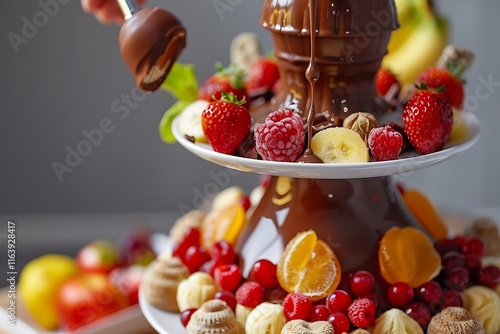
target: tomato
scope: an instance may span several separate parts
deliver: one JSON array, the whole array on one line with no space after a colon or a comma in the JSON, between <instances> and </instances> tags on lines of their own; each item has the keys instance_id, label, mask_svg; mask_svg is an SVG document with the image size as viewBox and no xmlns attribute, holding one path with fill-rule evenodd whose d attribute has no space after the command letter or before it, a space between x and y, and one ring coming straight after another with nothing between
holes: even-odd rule
<instances>
[{"instance_id":1,"label":"tomato","mask_svg":"<svg viewBox=\"0 0 500 334\"><path fill-rule=\"evenodd\" d=\"M62 329L68 332L73 332L77 329L92 322L125 308L129 306L128 297L109 281L108 276L103 274L89 273L83 273L65 282L59 290L58 299L58 305L60 316L60 324Z\"/></svg>"},{"instance_id":2,"label":"tomato","mask_svg":"<svg viewBox=\"0 0 500 334\"><path fill-rule=\"evenodd\" d=\"M96 240L83 247L78 253L76 257L77 264L83 272L92 273L100 273L109 274L114 268L119 267L121 263L118 249L116 245L112 242L104 240Z\"/></svg>"}]
</instances>

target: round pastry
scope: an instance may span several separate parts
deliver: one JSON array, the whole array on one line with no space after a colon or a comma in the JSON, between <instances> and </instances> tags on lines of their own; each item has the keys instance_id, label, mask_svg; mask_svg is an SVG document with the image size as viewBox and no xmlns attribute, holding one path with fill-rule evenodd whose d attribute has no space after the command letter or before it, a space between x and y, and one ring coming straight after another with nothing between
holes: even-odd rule
<instances>
[{"instance_id":1,"label":"round pastry","mask_svg":"<svg viewBox=\"0 0 500 334\"><path fill-rule=\"evenodd\" d=\"M213 334L217 333L232 334L240 334L239 325L233 312L229 306L223 301L219 299L212 299L202 304L200 308L193 313L189 322L186 328L186 334Z\"/></svg>"},{"instance_id":2,"label":"round pastry","mask_svg":"<svg viewBox=\"0 0 500 334\"><path fill-rule=\"evenodd\" d=\"M472 314L465 309L460 307L448 307L433 317L430 322L427 330L427 334L448 334L452 333L457 334L484 334L484 330L480 322L471 315Z\"/></svg>"},{"instance_id":3,"label":"round pastry","mask_svg":"<svg viewBox=\"0 0 500 334\"><path fill-rule=\"evenodd\" d=\"M486 287L477 285L478 286L473 286L463 291L462 296L464 306L471 314L475 318L483 325L485 333L497 334L500 330L500 298L494 290Z\"/></svg>"},{"instance_id":4,"label":"round pastry","mask_svg":"<svg viewBox=\"0 0 500 334\"><path fill-rule=\"evenodd\" d=\"M162 259L158 258L150 265L145 273L141 288L144 294L145 299L152 305L163 310L173 312L178 312L179 310L176 299L177 294L177 290L179 283L190 275L188 268L184 265L180 259L176 257L170 257L172 258Z\"/></svg>"},{"instance_id":5,"label":"round pastry","mask_svg":"<svg viewBox=\"0 0 500 334\"><path fill-rule=\"evenodd\" d=\"M302 320L292 320L287 322L283 328L280 334L333 334L334 332L333 326L327 321L323 321L309 322Z\"/></svg>"}]
</instances>

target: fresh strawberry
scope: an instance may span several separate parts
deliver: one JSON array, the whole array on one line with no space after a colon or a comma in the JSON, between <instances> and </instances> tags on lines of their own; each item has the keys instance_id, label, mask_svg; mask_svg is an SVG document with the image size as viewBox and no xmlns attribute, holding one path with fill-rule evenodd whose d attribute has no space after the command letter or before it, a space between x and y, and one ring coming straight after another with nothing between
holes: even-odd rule
<instances>
[{"instance_id":1,"label":"fresh strawberry","mask_svg":"<svg viewBox=\"0 0 500 334\"><path fill-rule=\"evenodd\" d=\"M377 91L380 96L385 96L393 84L401 85L396 77L392 72L385 68L379 68L379 70L377 71L375 79Z\"/></svg>"},{"instance_id":2,"label":"fresh strawberry","mask_svg":"<svg viewBox=\"0 0 500 334\"><path fill-rule=\"evenodd\" d=\"M199 90L198 98L204 100L211 102L219 100L222 98L222 92L233 93L239 101L245 99L244 107L248 109L251 102L246 90L244 80L244 73L240 70L233 66L230 66L225 68L220 64L216 64L217 72L202 83Z\"/></svg>"},{"instance_id":3,"label":"fresh strawberry","mask_svg":"<svg viewBox=\"0 0 500 334\"><path fill-rule=\"evenodd\" d=\"M464 89L463 84L460 78L460 71L458 70L447 69L435 67L430 67L420 74L417 80L417 84L425 82L429 88L438 89L444 86L444 94L450 102L451 106L461 110L464 99Z\"/></svg>"},{"instance_id":4,"label":"fresh strawberry","mask_svg":"<svg viewBox=\"0 0 500 334\"><path fill-rule=\"evenodd\" d=\"M403 120L404 130L410 142L417 152L424 154L431 153L442 149L450 136L453 120L453 115L451 106L444 94L423 89L418 91L407 104L403 111Z\"/></svg>"},{"instance_id":5,"label":"fresh strawberry","mask_svg":"<svg viewBox=\"0 0 500 334\"><path fill-rule=\"evenodd\" d=\"M276 61L270 58L266 57L261 57L250 67L246 84L246 88L251 96L253 92L257 92L263 90L272 90L274 86L280 77L279 69Z\"/></svg>"},{"instance_id":6,"label":"fresh strawberry","mask_svg":"<svg viewBox=\"0 0 500 334\"><path fill-rule=\"evenodd\" d=\"M214 151L227 154L233 154L245 138L249 133L251 121L250 115L247 109L241 105L245 102L243 101L238 101L236 97L233 93L222 92L222 96L221 100L210 103L202 113L202 129L208 141L211 145Z\"/></svg>"},{"instance_id":7,"label":"fresh strawberry","mask_svg":"<svg viewBox=\"0 0 500 334\"><path fill-rule=\"evenodd\" d=\"M264 122L255 127L254 134L257 152L261 155L263 160L272 161L294 162L300 155L304 147L305 134L301 117L296 113L290 110L280 109L269 114Z\"/></svg>"}]
</instances>

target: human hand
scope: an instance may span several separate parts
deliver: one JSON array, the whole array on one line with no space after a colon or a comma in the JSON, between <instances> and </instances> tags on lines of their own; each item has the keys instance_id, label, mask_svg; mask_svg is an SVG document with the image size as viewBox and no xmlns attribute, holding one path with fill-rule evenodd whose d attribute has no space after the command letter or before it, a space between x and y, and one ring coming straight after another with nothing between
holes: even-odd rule
<instances>
[{"instance_id":1,"label":"human hand","mask_svg":"<svg viewBox=\"0 0 500 334\"><path fill-rule=\"evenodd\" d=\"M123 22L123 15L118 4L116 0L81 0L81 5L83 10L88 13L94 14L96 18L100 23L104 24L117 23L119 24ZM136 0L139 6L145 3L147 0Z\"/></svg>"}]
</instances>

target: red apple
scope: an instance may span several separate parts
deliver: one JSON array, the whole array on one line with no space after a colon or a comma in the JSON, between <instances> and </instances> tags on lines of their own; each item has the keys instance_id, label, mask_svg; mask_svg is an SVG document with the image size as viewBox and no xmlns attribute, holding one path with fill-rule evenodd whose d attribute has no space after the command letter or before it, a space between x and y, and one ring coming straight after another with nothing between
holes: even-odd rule
<instances>
[{"instance_id":1,"label":"red apple","mask_svg":"<svg viewBox=\"0 0 500 334\"><path fill-rule=\"evenodd\" d=\"M121 263L117 247L113 242L105 240L96 240L83 247L78 253L76 257L77 264L83 272L90 273L98 273L109 274L114 268L119 267Z\"/></svg>"},{"instance_id":2,"label":"red apple","mask_svg":"<svg viewBox=\"0 0 500 334\"><path fill-rule=\"evenodd\" d=\"M81 327L111 314L129 306L128 299L119 289L110 282L107 275L96 273L84 273L65 282L59 291L58 298L58 304L60 316L60 324L63 329L68 332L73 332Z\"/></svg>"},{"instance_id":3,"label":"red apple","mask_svg":"<svg viewBox=\"0 0 500 334\"><path fill-rule=\"evenodd\" d=\"M121 290L124 294L128 296L130 305L138 304L138 297L139 287L141 282L143 278L146 267L139 265L133 265L129 267L124 267L116 268L109 274L109 278L111 282Z\"/></svg>"}]
</instances>

